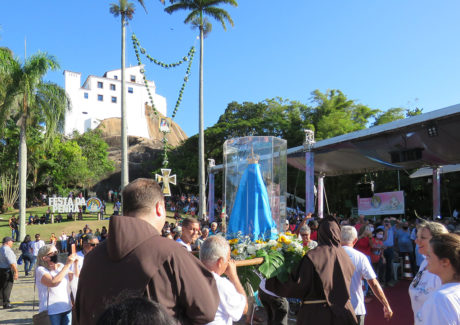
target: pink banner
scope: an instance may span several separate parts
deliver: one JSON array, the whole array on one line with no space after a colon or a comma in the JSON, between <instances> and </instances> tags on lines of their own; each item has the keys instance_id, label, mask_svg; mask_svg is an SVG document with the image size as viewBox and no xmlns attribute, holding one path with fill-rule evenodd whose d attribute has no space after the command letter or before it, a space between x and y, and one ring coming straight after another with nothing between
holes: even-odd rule
<instances>
[{"instance_id":1,"label":"pink banner","mask_svg":"<svg viewBox=\"0 0 460 325\"><path fill-rule=\"evenodd\" d=\"M358 214L367 215L377 215L400 214L405 214L404 193L402 190L393 192L375 193L373 197L369 198L360 198L358 195Z\"/></svg>"}]
</instances>

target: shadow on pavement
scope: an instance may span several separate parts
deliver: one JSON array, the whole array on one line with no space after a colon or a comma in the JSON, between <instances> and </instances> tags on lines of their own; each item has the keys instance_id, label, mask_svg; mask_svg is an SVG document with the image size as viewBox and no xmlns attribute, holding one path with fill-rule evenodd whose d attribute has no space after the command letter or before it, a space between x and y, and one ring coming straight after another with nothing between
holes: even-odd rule
<instances>
[{"instance_id":1,"label":"shadow on pavement","mask_svg":"<svg viewBox=\"0 0 460 325\"><path fill-rule=\"evenodd\" d=\"M4 320L0 320L0 324L33 324L32 319L28 318L30 319L16 319Z\"/></svg>"}]
</instances>

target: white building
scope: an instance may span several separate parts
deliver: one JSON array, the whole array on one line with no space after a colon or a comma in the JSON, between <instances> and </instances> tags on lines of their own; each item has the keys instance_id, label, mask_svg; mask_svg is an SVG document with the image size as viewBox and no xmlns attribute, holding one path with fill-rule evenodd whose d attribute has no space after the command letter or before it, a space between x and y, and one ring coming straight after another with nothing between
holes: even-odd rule
<instances>
[{"instance_id":1,"label":"white building","mask_svg":"<svg viewBox=\"0 0 460 325\"><path fill-rule=\"evenodd\" d=\"M102 77L89 75L81 87L81 73L68 71L64 71L65 81L65 89L71 101L71 110L67 112L65 122L65 134L70 135L75 130L82 134L90 129L94 129L99 125L101 121L108 118L121 117L121 69L106 72ZM151 105L148 93L144 83L142 72L143 66L134 66L125 69L126 87L127 129L128 135L149 138L148 126L146 117L145 106L145 102ZM148 87L153 98L156 109L166 117L166 98L156 94L156 87L154 81L148 81Z\"/></svg>"}]
</instances>

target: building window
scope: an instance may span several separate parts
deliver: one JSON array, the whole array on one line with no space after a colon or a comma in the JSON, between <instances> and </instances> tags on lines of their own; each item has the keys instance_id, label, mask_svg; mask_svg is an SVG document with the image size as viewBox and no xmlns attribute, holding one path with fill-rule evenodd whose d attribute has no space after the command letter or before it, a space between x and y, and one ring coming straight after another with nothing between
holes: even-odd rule
<instances>
[{"instance_id":1,"label":"building window","mask_svg":"<svg viewBox=\"0 0 460 325\"><path fill-rule=\"evenodd\" d=\"M114 79L117 80L118 80L118 76L116 75L114 75Z\"/></svg>"},{"instance_id":2,"label":"building window","mask_svg":"<svg viewBox=\"0 0 460 325\"><path fill-rule=\"evenodd\" d=\"M114 90L115 92L116 88L115 84L110 84L110 88L113 92Z\"/></svg>"},{"instance_id":3,"label":"building window","mask_svg":"<svg viewBox=\"0 0 460 325\"><path fill-rule=\"evenodd\" d=\"M112 103L117 103L117 97L113 96L111 98Z\"/></svg>"},{"instance_id":4,"label":"building window","mask_svg":"<svg viewBox=\"0 0 460 325\"><path fill-rule=\"evenodd\" d=\"M98 95L98 101L103 101L103 95Z\"/></svg>"},{"instance_id":5,"label":"building window","mask_svg":"<svg viewBox=\"0 0 460 325\"><path fill-rule=\"evenodd\" d=\"M103 88L103 82L97 82L97 87L101 89Z\"/></svg>"},{"instance_id":6,"label":"building window","mask_svg":"<svg viewBox=\"0 0 460 325\"><path fill-rule=\"evenodd\" d=\"M87 92L84 92L84 98L87 99L88 99L89 96Z\"/></svg>"},{"instance_id":7,"label":"building window","mask_svg":"<svg viewBox=\"0 0 460 325\"><path fill-rule=\"evenodd\" d=\"M128 87L128 93L133 93L133 87Z\"/></svg>"},{"instance_id":8,"label":"building window","mask_svg":"<svg viewBox=\"0 0 460 325\"><path fill-rule=\"evenodd\" d=\"M135 82L136 80L136 79L135 75L130 75L130 78L131 82Z\"/></svg>"}]
</instances>

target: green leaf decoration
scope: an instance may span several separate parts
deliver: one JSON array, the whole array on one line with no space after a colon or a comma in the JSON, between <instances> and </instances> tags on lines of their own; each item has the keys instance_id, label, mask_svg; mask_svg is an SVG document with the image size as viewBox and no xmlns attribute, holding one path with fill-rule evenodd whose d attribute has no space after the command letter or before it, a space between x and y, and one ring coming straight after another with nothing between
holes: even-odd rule
<instances>
[{"instance_id":1,"label":"green leaf decoration","mask_svg":"<svg viewBox=\"0 0 460 325\"><path fill-rule=\"evenodd\" d=\"M264 250L258 250L256 256L264 258L264 263L260 265L258 269L265 278L270 278L276 276L280 269L283 265L285 260L283 254L275 250L271 250L268 252Z\"/></svg>"}]
</instances>

